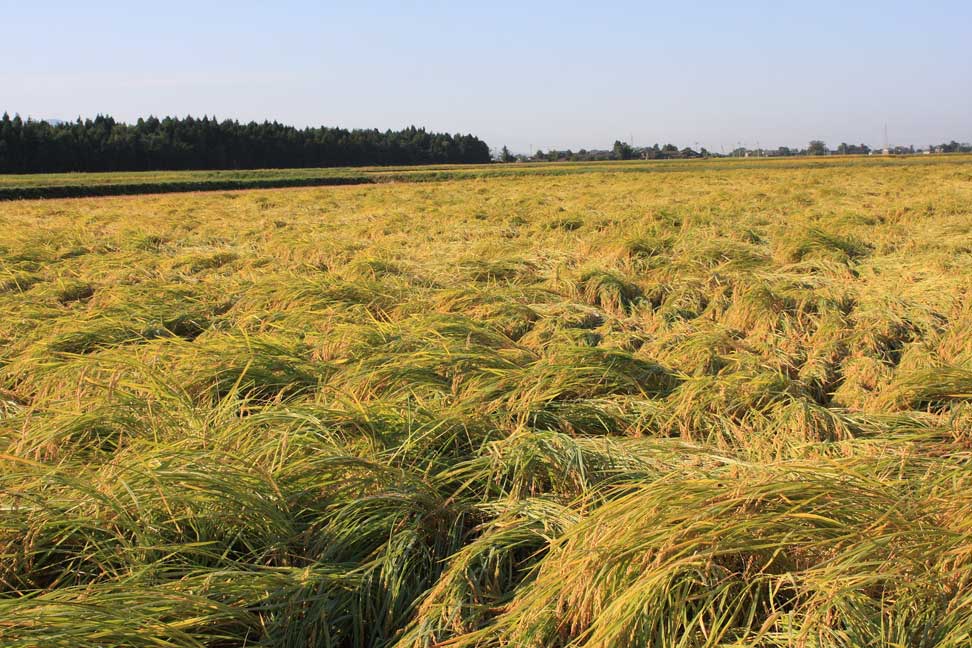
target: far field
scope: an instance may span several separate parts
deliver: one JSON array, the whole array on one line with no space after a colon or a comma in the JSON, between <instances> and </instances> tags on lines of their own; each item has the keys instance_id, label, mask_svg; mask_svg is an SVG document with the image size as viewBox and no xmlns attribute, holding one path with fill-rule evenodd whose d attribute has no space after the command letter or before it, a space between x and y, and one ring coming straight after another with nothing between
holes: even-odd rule
<instances>
[{"instance_id":1,"label":"far field","mask_svg":"<svg viewBox=\"0 0 972 648\"><path fill-rule=\"evenodd\" d=\"M332 646L461 647L969 646L972 630L972 157L735 161L353 170L365 177L407 181L363 185L0 203L0 646L127 647ZM0 188L84 185L85 177L7 176ZM139 184L127 176L91 178L92 183Z\"/></svg>"},{"instance_id":2,"label":"far field","mask_svg":"<svg viewBox=\"0 0 972 648\"><path fill-rule=\"evenodd\" d=\"M448 165L311 168L204 171L166 171L99 173L71 173L0 175L0 201L24 199L86 197L221 190L343 185L394 182L418 182L531 175L566 175L607 172L646 173L739 171L743 169L788 169L832 167L853 168L862 165L888 167L927 165L972 165L972 156L947 155L924 157L865 157L861 156L774 158L670 160L556 163L541 162L479 165L475 164Z\"/></svg>"}]
</instances>

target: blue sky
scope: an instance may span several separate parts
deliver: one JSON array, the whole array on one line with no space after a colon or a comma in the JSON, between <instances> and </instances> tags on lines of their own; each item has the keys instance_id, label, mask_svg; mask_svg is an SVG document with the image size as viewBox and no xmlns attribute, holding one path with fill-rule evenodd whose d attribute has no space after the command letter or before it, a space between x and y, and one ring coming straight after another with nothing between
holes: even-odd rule
<instances>
[{"instance_id":1,"label":"blue sky","mask_svg":"<svg viewBox=\"0 0 972 648\"><path fill-rule=\"evenodd\" d=\"M479 134L493 147L508 145L514 150L609 147L615 139L710 147L804 145L811 139L881 144L886 121L891 143L923 145L948 139L972 140L972 2L718 2L386 2L88 2L0 0L3 37L0 41L0 109L38 117L71 118L106 113L128 121L143 115L214 115L249 120L273 119L297 125L396 128L414 124L432 129Z\"/></svg>"}]
</instances>

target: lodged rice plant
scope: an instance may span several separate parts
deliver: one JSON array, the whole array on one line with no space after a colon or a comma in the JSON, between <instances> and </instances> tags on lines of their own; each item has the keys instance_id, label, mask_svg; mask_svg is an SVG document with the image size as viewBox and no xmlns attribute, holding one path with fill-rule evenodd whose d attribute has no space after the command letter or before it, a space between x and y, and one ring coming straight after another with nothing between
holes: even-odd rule
<instances>
[{"instance_id":1,"label":"lodged rice plant","mask_svg":"<svg viewBox=\"0 0 972 648\"><path fill-rule=\"evenodd\" d=\"M0 647L199 648L671 647L962 647L972 642L972 299L972 158L913 159L607 165L570 173L558 168L436 177L422 183L7 203L0 205L0 593Z\"/></svg>"}]
</instances>

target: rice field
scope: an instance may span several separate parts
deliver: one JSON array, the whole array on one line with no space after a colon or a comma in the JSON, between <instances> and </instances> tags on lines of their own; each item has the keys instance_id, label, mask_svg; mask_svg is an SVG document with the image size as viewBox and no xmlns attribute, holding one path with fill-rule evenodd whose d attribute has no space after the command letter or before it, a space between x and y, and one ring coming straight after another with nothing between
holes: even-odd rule
<instances>
[{"instance_id":1,"label":"rice field","mask_svg":"<svg viewBox=\"0 0 972 648\"><path fill-rule=\"evenodd\" d=\"M762 158L712 158L688 160L647 160L580 162L527 162L512 164L456 164L354 167L197 171L158 171L136 172L18 174L0 175L0 201L174 193L368 184L392 182L434 182L450 180L532 176L555 176L605 172L630 173L715 172L748 169L791 169L833 167L852 169L859 166L876 167L966 165L972 162L969 157L949 154L923 157L891 156L874 158L851 155L843 155L829 158L809 157Z\"/></svg>"},{"instance_id":2,"label":"rice field","mask_svg":"<svg viewBox=\"0 0 972 648\"><path fill-rule=\"evenodd\" d=\"M1 203L0 216L0 645L6 647L591 647L958 647L972 644L972 157L718 166L686 162L646 174L609 166L580 173L507 173L433 182Z\"/></svg>"}]
</instances>

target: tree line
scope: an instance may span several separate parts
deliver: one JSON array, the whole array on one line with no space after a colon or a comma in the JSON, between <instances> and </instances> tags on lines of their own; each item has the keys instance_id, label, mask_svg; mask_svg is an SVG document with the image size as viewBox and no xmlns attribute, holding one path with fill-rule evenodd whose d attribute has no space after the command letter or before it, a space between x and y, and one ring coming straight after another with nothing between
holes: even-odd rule
<instances>
[{"instance_id":1,"label":"tree line","mask_svg":"<svg viewBox=\"0 0 972 648\"><path fill-rule=\"evenodd\" d=\"M972 144L961 144L953 140L950 142L937 145L931 144L925 149L916 149L914 145L889 147L885 149L873 149L865 144L854 145L843 142L832 150L821 140L812 140L806 149L793 149L782 147L768 154L781 156L790 155L866 155L874 153L885 153L900 155L906 155L920 153L965 153L972 152Z\"/></svg>"},{"instance_id":2,"label":"tree line","mask_svg":"<svg viewBox=\"0 0 972 648\"><path fill-rule=\"evenodd\" d=\"M538 150L530 155L514 154L504 145L496 157L497 161L506 162L548 161L553 162L585 161L687 159L709 157L772 157L838 155L864 155L883 151L873 149L865 144L854 145L843 142L832 151L822 140L813 140L804 148L794 148L783 146L773 149L739 147L729 152L718 153L709 151L703 147L698 150L688 147L680 148L671 144L634 147L617 139L611 149L582 149L578 151L551 149L547 151ZM953 141L937 145L930 145L925 150L916 150L914 146L898 146L889 148L888 153L901 155L921 152L938 153L972 153L972 145Z\"/></svg>"},{"instance_id":3,"label":"tree line","mask_svg":"<svg viewBox=\"0 0 972 648\"><path fill-rule=\"evenodd\" d=\"M109 116L59 123L11 117L6 112L0 120L0 173L20 173L281 168L440 163L483 163L491 161L487 144L473 135L437 133L413 126L399 131L319 127L301 129L275 122L249 123L211 118L141 118L134 124L121 123Z\"/></svg>"},{"instance_id":4,"label":"tree line","mask_svg":"<svg viewBox=\"0 0 972 648\"><path fill-rule=\"evenodd\" d=\"M502 162L527 161L550 161L554 162L575 161L596 161L646 159L679 159L705 157L712 155L703 147L698 152L688 147L680 149L673 144L657 145L642 147L633 147L629 144L619 140L614 143L612 149L582 149L575 151L568 149L564 150L550 149L548 151L538 150L530 156L512 154L505 145L496 158Z\"/></svg>"}]
</instances>

